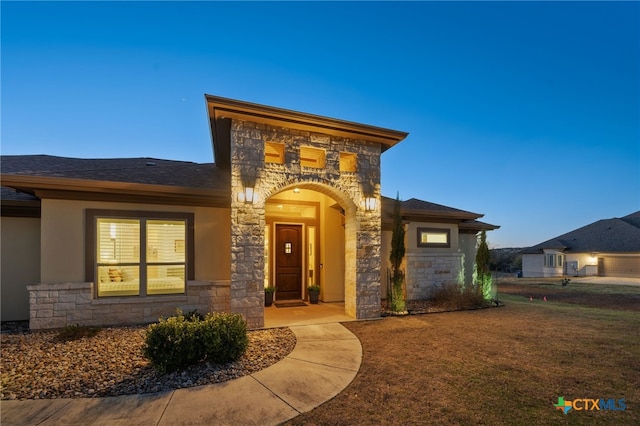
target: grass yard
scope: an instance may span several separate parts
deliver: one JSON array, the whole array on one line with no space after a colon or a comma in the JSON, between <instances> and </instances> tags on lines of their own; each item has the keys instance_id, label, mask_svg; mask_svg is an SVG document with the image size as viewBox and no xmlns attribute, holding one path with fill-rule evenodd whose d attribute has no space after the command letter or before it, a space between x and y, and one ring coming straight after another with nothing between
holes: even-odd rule
<instances>
[{"instance_id":1,"label":"grass yard","mask_svg":"<svg viewBox=\"0 0 640 426\"><path fill-rule=\"evenodd\" d=\"M403 317L388 317L380 321L345 323L346 327L359 337L363 347L363 361L358 375L344 391L323 405L288 422L292 425L502 424L516 425L579 424L640 425L640 287L586 285L561 287L557 279L555 283L504 283L498 287L499 297L507 305L500 308ZM560 396L570 401L576 399L625 399L626 411L571 411L565 415L554 407ZM618 305L626 297L636 300L635 308L630 304ZM530 302L530 291L542 288L541 293ZM542 300L542 291L548 297L548 303Z\"/></svg>"}]
</instances>

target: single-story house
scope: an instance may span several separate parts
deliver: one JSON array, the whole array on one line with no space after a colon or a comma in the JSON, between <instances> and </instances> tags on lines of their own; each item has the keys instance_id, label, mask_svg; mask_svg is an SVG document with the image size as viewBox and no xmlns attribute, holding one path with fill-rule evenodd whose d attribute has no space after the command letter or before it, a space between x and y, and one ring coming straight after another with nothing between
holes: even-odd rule
<instances>
[{"instance_id":1,"label":"single-story house","mask_svg":"<svg viewBox=\"0 0 640 426\"><path fill-rule=\"evenodd\" d=\"M522 250L522 277L596 276L628 277L640 278L640 211L619 218L603 219L531 247Z\"/></svg>"},{"instance_id":2,"label":"single-story house","mask_svg":"<svg viewBox=\"0 0 640 426\"><path fill-rule=\"evenodd\" d=\"M174 314L176 309L241 312L251 329L264 326L264 287L276 286L275 300L305 299L307 285L319 284L322 302L343 302L346 314L356 318L374 318L380 316L380 301L386 294L385 280L391 239L393 200L380 196L380 156L405 138L407 133L315 115L206 95L215 164L144 158L83 159L36 155L2 156L2 242L2 321L29 319L31 329L57 328L72 324L103 325L146 323ZM472 281L477 232L498 227L476 220L483 215L413 199L402 202L407 248L405 263L408 299L428 297L437 284Z\"/></svg>"}]
</instances>

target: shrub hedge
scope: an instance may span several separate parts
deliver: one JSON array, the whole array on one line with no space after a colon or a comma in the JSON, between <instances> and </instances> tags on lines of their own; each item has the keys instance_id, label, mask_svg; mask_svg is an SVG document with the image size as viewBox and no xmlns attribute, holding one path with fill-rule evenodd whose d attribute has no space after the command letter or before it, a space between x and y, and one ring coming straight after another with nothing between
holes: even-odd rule
<instances>
[{"instance_id":1,"label":"shrub hedge","mask_svg":"<svg viewBox=\"0 0 640 426\"><path fill-rule=\"evenodd\" d=\"M217 363L226 363L238 359L245 351L248 345L246 322L240 314L220 313L210 313L203 317L192 312L185 316L179 311L176 315L148 326L143 353L153 366L159 370L167 373L188 367L202 361Z\"/></svg>"}]
</instances>

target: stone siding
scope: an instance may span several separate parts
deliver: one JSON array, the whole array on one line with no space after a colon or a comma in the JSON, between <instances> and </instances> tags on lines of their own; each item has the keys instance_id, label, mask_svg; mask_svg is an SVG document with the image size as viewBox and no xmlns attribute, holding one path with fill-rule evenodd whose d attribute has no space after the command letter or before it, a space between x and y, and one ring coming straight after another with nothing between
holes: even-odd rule
<instances>
[{"instance_id":1,"label":"stone siding","mask_svg":"<svg viewBox=\"0 0 640 426\"><path fill-rule=\"evenodd\" d=\"M406 270L406 292L407 300L424 300L433 297L435 291L445 284L462 284L463 277L461 275L464 256L462 253L446 253L434 254L408 253L404 259Z\"/></svg>"},{"instance_id":2,"label":"stone siding","mask_svg":"<svg viewBox=\"0 0 640 426\"><path fill-rule=\"evenodd\" d=\"M282 190L296 186L315 190L331 197L345 209L345 313L357 318L372 318L380 315L380 248L381 240L380 187L380 144L305 131L284 128L234 119L231 129L231 183L232 187L231 208L231 251L232 255L231 278L231 311L243 314L251 328L263 327L264 323L264 253L265 201L271 196ZM325 154L325 167L319 168L301 166L300 148L304 146L323 150ZM276 142L285 144L284 164L264 163L265 142ZM340 172L340 152L357 153L357 172ZM254 203L246 203L239 195L246 185L254 187ZM364 202L366 196L373 196L379 201L375 211L365 211Z\"/></svg>"},{"instance_id":3,"label":"stone siding","mask_svg":"<svg viewBox=\"0 0 640 426\"><path fill-rule=\"evenodd\" d=\"M30 309L30 326L31 330L62 328L70 325L101 326L144 324L155 322L161 317L168 317L175 314L178 307L185 312L196 310L202 313L230 311L230 287L228 282L188 281L186 294L140 297L118 297L98 298L94 297L94 282L55 284L37 284L28 286Z\"/></svg>"}]
</instances>

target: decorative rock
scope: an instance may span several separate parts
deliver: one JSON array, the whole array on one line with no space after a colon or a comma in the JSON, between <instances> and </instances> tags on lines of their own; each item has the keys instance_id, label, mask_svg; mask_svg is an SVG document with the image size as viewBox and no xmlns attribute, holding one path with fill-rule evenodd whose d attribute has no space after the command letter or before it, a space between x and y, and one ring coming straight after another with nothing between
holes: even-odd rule
<instances>
[{"instance_id":1,"label":"decorative rock","mask_svg":"<svg viewBox=\"0 0 640 426\"><path fill-rule=\"evenodd\" d=\"M46 399L111 396L158 392L181 388L222 382L256 372L269 366L284 358L295 346L295 335L287 328L248 331L249 343L246 353L237 361L223 365L203 363L169 374L159 374L142 355L146 327L103 328L96 336L63 342L58 341L56 331L27 332L23 328L1 333L2 356L0 360L0 369L3 373L0 395L0 399Z\"/></svg>"}]
</instances>

